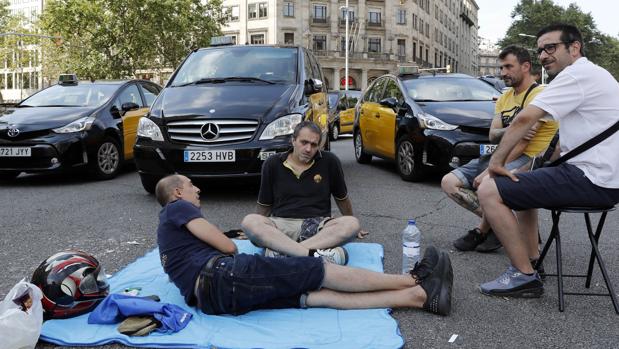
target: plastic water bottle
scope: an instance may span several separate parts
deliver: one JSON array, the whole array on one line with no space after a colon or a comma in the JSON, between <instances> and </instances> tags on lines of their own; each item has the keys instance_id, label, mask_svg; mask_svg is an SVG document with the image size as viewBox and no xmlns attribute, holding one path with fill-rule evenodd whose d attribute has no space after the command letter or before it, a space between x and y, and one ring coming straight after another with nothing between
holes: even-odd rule
<instances>
[{"instance_id":1,"label":"plastic water bottle","mask_svg":"<svg viewBox=\"0 0 619 349\"><path fill-rule=\"evenodd\" d=\"M402 273L405 274L412 270L415 265L420 259L420 253L421 233L417 227L414 219L409 219L406 228L401 232L402 238Z\"/></svg>"}]
</instances>

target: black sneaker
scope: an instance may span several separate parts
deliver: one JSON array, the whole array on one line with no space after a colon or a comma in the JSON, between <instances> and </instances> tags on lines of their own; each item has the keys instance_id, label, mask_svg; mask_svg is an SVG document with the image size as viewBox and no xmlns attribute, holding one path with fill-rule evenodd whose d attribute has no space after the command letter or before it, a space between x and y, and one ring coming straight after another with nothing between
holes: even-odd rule
<instances>
[{"instance_id":1,"label":"black sneaker","mask_svg":"<svg viewBox=\"0 0 619 349\"><path fill-rule=\"evenodd\" d=\"M474 250L479 244L483 243L486 237L481 232L478 228L474 228L476 229L469 230L466 235L459 238L453 242L453 246L457 249L461 251L470 251Z\"/></svg>"},{"instance_id":2,"label":"black sneaker","mask_svg":"<svg viewBox=\"0 0 619 349\"><path fill-rule=\"evenodd\" d=\"M485 235L485 240L481 243L474 249L478 252L480 252L485 253L494 251L502 247L501 243L498 239L495 234L492 230L488 230L490 231Z\"/></svg>"},{"instance_id":3,"label":"black sneaker","mask_svg":"<svg viewBox=\"0 0 619 349\"><path fill-rule=\"evenodd\" d=\"M425 250L423 258L417 263L415 265L413 269L409 271L411 275L416 281L418 285L427 277L432 273L436 266L439 260L439 251L433 246L428 246Z\"/></svg>"},{"instance_id":4,"label":"black sneaker","mask_svg":"<svg viewBox=\"0 0 619 349\"><path fill-rule=\"evenodd\" d=\"M449 315L451 308L451 299L453 280L453 271L449 256L446 252L440 252L437 264L431 274L422 279L420 285L425 292L426 292L427 298L423 305L423 309L429 312L440 315Z\"/></svg>"}]
</instances>

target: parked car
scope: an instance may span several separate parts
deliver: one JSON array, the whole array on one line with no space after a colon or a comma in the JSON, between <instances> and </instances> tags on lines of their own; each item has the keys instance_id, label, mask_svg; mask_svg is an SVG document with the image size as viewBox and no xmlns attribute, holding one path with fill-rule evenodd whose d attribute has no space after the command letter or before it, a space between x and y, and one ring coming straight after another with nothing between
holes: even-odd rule
<instances>
[{"instance_id":1,"label":"parked car","mask_svg":"<svg viewBox=\"0 0 619 349\"><path fill-rule=\"evenodd\" d=\"M329 123L328 121L329 129L329 137L331 141L336 141L339 137L339 128L335 123L338 116L338 104L340 96L340 91L329 91L328 94L328 105Z\"/></svg>"},{"instance_id":2,"label":"parked car","mask_svg":"<svg viewBox=\"0 0 619 349\"><path fill-rule=\"evenodd\" d=\"M303 120L312 120L321 127L323 134L323 148L329 149L328 128L327 91L317 59L306 48L294 46L245 45L209 47L193 51L177 69L152 107L147 118L141 118L135 150L135 160L144 189L152 193L159 178L171 173L180 173L191 178L218 177L259 176L263 161L275 153L287 151L290 147L290 137L296 125Z\"/></svg>"},{"instance_id":3,"label":"parked car","mask_svg":"<svg viewBox=\"0 0 619 349\"><path fill-rule=\"evenodd\" d=\"M359 163L370 163L372 155L394 161L398 172L404 180L421 181L429 169L448 170L459 166L480 155L480 145L489 144L488 133L494 113L495 102L500 92L488 84L470 76L462 74L404 74L396 76L388 74L376 79L365 92L355 112L354 137L355 157Z\"/></svg>"},{"instance_id":4,"label":"parked car","mask_svg":"<svg viewBox=\"0 0 619 349\"><path fill-rule=\"evenodd\" d=\"M106 81L78 81L75 75L65 75L60 79L60 83L44 89L32 95L19 103L13 108L0 112L0 178L6 180L13 179L23 172L35 172L58 171L79 168L87 168L99 179L115 178L124 160L132 160L138 120L147 113L148 109L162 88L150 81L138 80Z\"/></svg>"},{"instance_id":5,"label":"parked car","mask_svg":"<svg viewBox=\"0 0 619 349\"><path fill-rule=\"evenodd\" d=\"M338 113L334 124L338 127L340 136L342 134L353 134L353 129L355 114L355 107L362 94L361 91L353 90L346 91L342 91L338 106Z\"/></svg>"}]
</instances>

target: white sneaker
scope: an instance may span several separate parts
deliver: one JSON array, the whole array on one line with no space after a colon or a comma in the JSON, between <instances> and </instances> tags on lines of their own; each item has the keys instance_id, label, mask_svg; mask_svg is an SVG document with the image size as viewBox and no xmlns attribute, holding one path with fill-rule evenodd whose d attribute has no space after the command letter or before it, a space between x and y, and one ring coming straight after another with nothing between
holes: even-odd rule
<instances>
[{"instance_id":1,"label":"white sneaker","mask_svg":"<svg viewBox=\"0 0 619 349\"><path fill-rule=\"evenodd\" d=\"M334 247L336 248L323 249L319 249L315 252L314 257L321 257L325 260L331 263L339 265L346 265L348 261L348 254L346 250L342 247Z\"/></svg>"}]
</instances>

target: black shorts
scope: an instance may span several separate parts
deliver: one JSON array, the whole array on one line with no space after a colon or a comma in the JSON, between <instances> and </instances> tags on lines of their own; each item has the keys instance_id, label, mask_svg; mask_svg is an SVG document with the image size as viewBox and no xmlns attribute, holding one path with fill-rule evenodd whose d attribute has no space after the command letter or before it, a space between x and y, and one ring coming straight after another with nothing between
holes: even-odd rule
<instances>
[{"instance_id":1,"label":"black shorts","mask_svg":"<svg viewBox=\"0 0 619 349\"><path fill-rule=\"evenodd\" d=\"M585 176L583 171L573 165L564 163L558 166L541 168L530 172L516 174L520 182L515 182L507 177L498 177L494 179L501 198L506 205L514 210L523 210L535 208L582 207L605 207L614 206L619 200L619 189L607 188L600 187L594 184Z\"/></svg>"}]
</instances>

